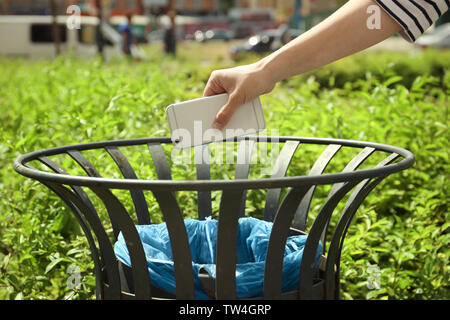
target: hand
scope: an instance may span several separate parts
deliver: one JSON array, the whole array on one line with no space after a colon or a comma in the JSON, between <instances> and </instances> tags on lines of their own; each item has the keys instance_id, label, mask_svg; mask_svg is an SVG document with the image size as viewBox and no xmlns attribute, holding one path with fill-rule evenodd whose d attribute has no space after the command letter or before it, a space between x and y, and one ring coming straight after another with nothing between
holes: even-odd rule
<instances>
[{"instance_id":1,"label":"hand","mask_svg":"<svg viewBox=\"0 0 450 320\"><path fill-rule=\"evenodd\" d=\"M220 130L224 128L237 108L245 103L250 101L263 94L268 93L273 90L276 82L272 80L270 76L260 63L253 64L227 69L213 71L204 90L203 96L209 96L227 92L230 95L227 102L219 111L212 125L213 128Z\"/></svg>"}]
</instances>

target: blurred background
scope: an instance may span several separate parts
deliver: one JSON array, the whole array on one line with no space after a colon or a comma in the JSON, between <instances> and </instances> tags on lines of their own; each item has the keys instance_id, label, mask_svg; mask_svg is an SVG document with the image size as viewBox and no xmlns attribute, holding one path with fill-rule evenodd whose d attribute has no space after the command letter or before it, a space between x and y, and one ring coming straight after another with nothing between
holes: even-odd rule
<instances>
[{"instance_id":1,"label":"blurred background","mask_svg":"<svg viewBox=\"0 0 450 320\"><path fill-rule=\"evenodd\" d=\"M135 59L144 59L146 50L150 46L162 45L166 53L176 53L176 42L183 44L190 42L206 43L211 41L218 42L227 42L221 48L223 54L233 58L242 53L249 52L264 53L273 51L321 21L343 4L346 0L102 0L0 0L0 54L8 57L51 58L59 54L69 53L78 57L92 57L99 53L106 59L122 55L121 40L121 25L127 24L127 16L132 17L129 23L132 37L130 52ZM443 25L450 20L448 12L435 24L436 30L430 30L430 35L425 39L421 39L416 45L423 48L433 46L444 48L450 46L450 29ZM383 44L391 49L409 50L412 46L398 38ZM74 22L78 23L74 28L67 27Z\"/></svg>"}]
</instances>

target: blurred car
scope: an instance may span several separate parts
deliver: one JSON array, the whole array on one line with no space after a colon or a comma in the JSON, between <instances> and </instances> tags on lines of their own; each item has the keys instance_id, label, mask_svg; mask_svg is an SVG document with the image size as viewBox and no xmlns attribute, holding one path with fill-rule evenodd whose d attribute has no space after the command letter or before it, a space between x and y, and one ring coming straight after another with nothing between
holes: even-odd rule
<instances>
[{"instance_id":1,"label":"blurred car","mask_svg":"<svg viewBox=\"0 0 450 320\"><path fill-rule=\"evenodd\" d=\"M230 54L233 59L237 54L247 52L262 53L266 53L275 51L290 41L298 36L304 32L302 30L294 29L290 29L283 27L279 27L281 28L267 30L260 33L249 38L246 42L241 45L235 46L230 49Z\"/></svg>"},{"instance_id":2,"label":"blurred car","mask_svg":"<svg viewBox=\"0 0 450 320\"><path fill-rule=\"evenodd\" d=\"M250 36L255 33L252 30L251 26L247 25L238 25L233 28L233 38L236 39L244 39L250 37Z\"/></svg>"},{"instance_id":3,"label":"blurred car","mask_svg":"<svg viewBox=\"0 0 450 320\"><path fill-rule=\"evenodd\" d=\"M224 29L217 28L213 29L210 29L204 32L200 30L197 30L194 34L194 39L199 42L203 42L211 40L223 40L228 41L233 38L233 34L231 31Z\"/></svg>"},{"instance_id":4,"label":"blurred car","mask_svg":"<svg viewBox=\"0 0 450 320\"><path fill-rule=\"evenodd\" d=\"M431 47L444 48L450 48L450 23L447 23L435 28L434 30L430 32L425 34L416 40L415 44L420 46L423 48Z\"/></svg>"}]
</instances>

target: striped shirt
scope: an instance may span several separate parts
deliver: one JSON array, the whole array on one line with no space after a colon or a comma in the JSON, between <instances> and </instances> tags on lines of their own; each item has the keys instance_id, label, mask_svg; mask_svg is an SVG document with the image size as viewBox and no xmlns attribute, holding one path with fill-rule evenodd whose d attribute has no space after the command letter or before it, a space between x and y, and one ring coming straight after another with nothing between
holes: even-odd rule
<instances>
[{"instance_id":1,"label":"striped shirt","mask_svg":"<svg viewBox=\"0 0 450 320\"><path fill-rule=\"evenodd\" d=\"M450 8L450 0L375 0L378 5L388 14L399 23L403 30L400 33L402 37L412 43L429 28L434 22Z\"/></svg>"}]
</instances>

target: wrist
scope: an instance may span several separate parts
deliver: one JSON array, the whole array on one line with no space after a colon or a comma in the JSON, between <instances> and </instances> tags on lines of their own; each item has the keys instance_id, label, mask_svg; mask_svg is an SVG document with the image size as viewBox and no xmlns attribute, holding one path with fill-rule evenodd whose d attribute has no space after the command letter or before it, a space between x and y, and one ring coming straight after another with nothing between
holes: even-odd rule
<instances>
[{"instance_id":1,"label":"wrist","mask_svg":"<svg viewBox=\"0 0 450 320\"><path fill-rule=\"evenodd\" d=\"M283 66L277 57L279 52L275 52L265 57L257 62L258 64L258 68L261 70L261 74L264 76L274 85L284 79L285 77L283 74Z\"/></svg>"},{"instance_id":2,"label":"wrist","mask_svg":"<svg viewBox=\"0 0 450 320\"><path fill-rule=\"evenodd\" d=\"M279 77L279 76L273 61L269 59L266 59L269 57L265 57L254 64L259 79L264 79L266 85L270 88L270 92L271 90L277 83L283 79Z\"/></svg>"}]
</instances>

